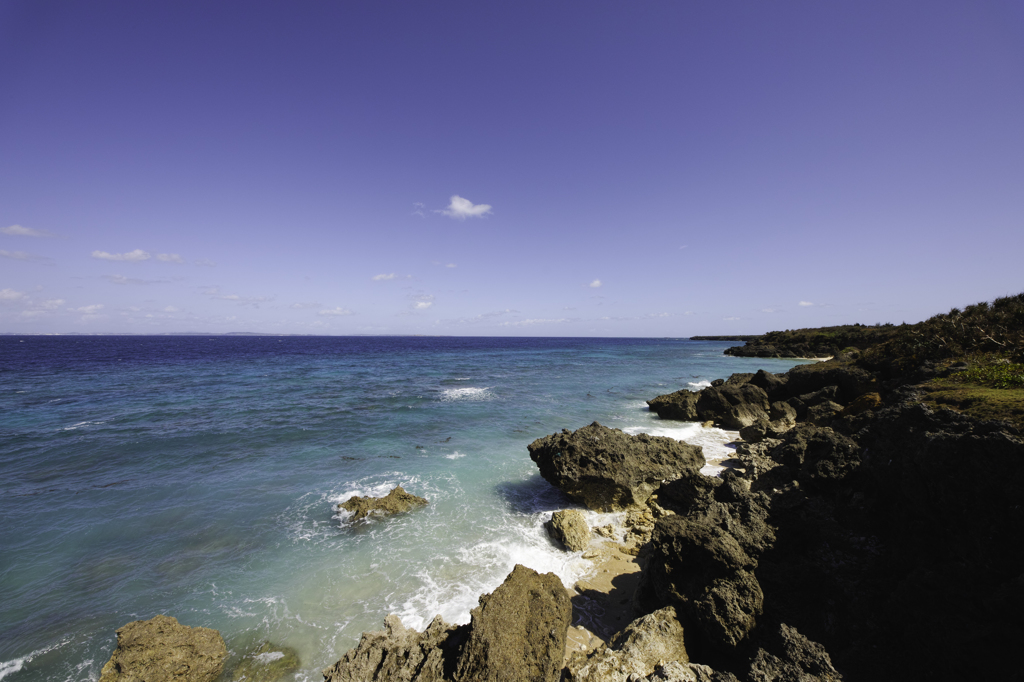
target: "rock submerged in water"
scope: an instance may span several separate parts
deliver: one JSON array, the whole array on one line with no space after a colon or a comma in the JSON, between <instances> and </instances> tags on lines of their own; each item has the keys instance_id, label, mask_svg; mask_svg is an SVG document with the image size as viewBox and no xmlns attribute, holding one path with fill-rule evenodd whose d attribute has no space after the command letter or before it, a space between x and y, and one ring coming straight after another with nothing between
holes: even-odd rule
<instances>
[{"instance_id":1,"label":"rock submerged in water","mask_svg":"<svg viewBox=\"0 0 1024 682\"><path fill-rule=\"evenodd\" d=\"M570 551L584 551L589 544L590 536L590 529L585 520L582 513L577 510L561 510L553 513L552 519L545 524L549 534L556 540L560 542Z\"/></svg>"},{"instance_id":2,"label":"rock submerged in water","mask_svg":"<svg viewBox=\"0 0 1024 682\"><path fill-rule=\"evenodd\" d=\"M163 614L146 621L134 621L117 630L117 647L101 671L100 682L212 682L220 676L227 654L227 648L219 632L213 629L181 625L175 618Z\"/></svg>"},{"instance_id":3,"label":"rock submerged in water","mask_svg":"<svg viewBox=\"0 0 1024 682\"><path fill-rule=\"evenodd\" d=\"M277 682L298 671L299 661L297 653L294 649L273 645L268 642L264 642L256 649L243 657L234 670L232 677L233 682Z\"/></svg>"},{"instance_id":4,"label":"rock submerged in water","mask_svg":"<svg viewBox=\"0 0 1024 682\"><path fill-rule=\"evenodd\" d=\"M338 509L343 509L353 513L352 520L360 520L372 514L379 515L388 515L408 511L413 508L428 505L428 500L406 492L401 486L397 486L385 496L380 498L355 496L338 505Z\"/></svg>"},{"instance_id":5,"label":"rock submerged in water","mask_svg":"<svg viewBox=\"0 0 1024 682\"><path fill-rule=\"evenodd\" d=\"M572 612L569 596L558 577L552 573L541 574L518 564L502 584L492 594L480 596L480 605L471 612L471 624L464 626L447 625L438 615L422 634L406 628L396 615L385 618L385 630L363 634L359 644L333 666L323 671L325 682L390 682L394 680L433 682L448 680L455 682L556 682L560 676L564 658L566 635Z\"/></svg>"},{"instance_id":6,"label":"rock submerged in water","mask_svg":"<svg viewBox=\"0 0 1024 682\"><path fill-rule=\"evenodd\" d=\"M563 491L571 499L593 510L606 512L627 510L643 504L664 481L674 479L688 471L698 471L705 463L701 447L683 443L670 438L642 434L631 436L617 429L610 429L595 422L572 433L567 430L536 440L528 446L531 458L538 466L543 478Z\"/></svg>"}]
</instances>

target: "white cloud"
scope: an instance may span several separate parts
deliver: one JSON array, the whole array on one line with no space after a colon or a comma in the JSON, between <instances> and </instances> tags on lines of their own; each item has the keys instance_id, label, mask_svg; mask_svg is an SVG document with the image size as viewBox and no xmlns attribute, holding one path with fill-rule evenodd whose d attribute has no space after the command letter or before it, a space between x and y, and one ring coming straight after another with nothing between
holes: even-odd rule
<instances>
[{"instance_id":1,"label":"white cloud","mask_svg":"<svg viewBox=\"0 0 1024 682\"><path fill-rule=\"evenodd\" d=\"M0 301L13 301L22 299L25 295L23 292L19 292L8 288L0 290Z\"/></svg>"},{"instance_id":2,"label":"white cloud","mask_svg":"<svg viewBox=\"0 0 1024 682\"><path fill-rule=\"evenodd\" d=\"M180 309L174 306L170 305L166 307L165 307L163 311L164 312L169 313L173 313L180 312Z\"/></svg>"},{"instance_id":3,"label":"white cloud","mask_svg":"<svg viewBox=\"0 0 1024 682\"><path fill-rule=\"evenodd\" d=\"M769 307L771 308L765 308L761 309L761 312L766 313L774 313L779 312L779 308L773 308Z\"/></svg>"},{"instance_id":4,"label":"white cloud","mask_svg":"<svg viewBox=\"0 0 1024 682\"><path fill-rule=\"evenodd\" d=\"M724 317L723 320L728 321L736 321L742 319L739 317L732 316L730 317Z\"/></svg>"},{"instance_id":5,"label":"white cloud","mask_svg":"<svg viewBox=\"0 0 1024 682\"><path fill-rule=\"evenodd\" d=\"M414 308L417 310L424 310L429 308L433 305L433 301L419 301L414 304Z\"/></svg>"},{"instance_id":6,"label":"white cloud","mask_svg":"<svg viewBox=\"0 0 1024 682\"><path fill-rule=\"evenodd\" d=\"M64 305L67 302L63 299L48 299L50 300L45 300L38 304L40 308L47 310L55 310Z\"/></svg>"},{"instance_id":7,"label":"white cloud","mask_svg":"<svg viewBox=\"0 0 1024 682\"><path fill-rule=\"evenodd\" d=\"M456 268L457 266L457 265L453 263L450 263L445 265L446 268Z\"/></svg>"},{"instance_id":8,"label":"white cloud","mask_svg":"<svg viewBox=\"0 0 1024 682\"><path fill-rule=\"evenodd\" d=\"M15 236L46 237L51 235L48 232L24 227L20 225L12 225L5 228L0 228L0 233Z\"/></svg>"},{"instance_id":9,"label":"white cloud","mask_svg":"<svg viewBox=\"0 0 1024 682\"><path fill-rule=\"evenodd\" d=\"M157 254L157 259L164 262L168 262L180 264L184 264L185 262L181 256L177 254Z\"/></svg>"},{"instance_id":10,"label":"white cloud","mask_svg":"<svg viewBox=\"0 0 1024 682\"><path fill-rule=\"evenodd\" d=\"M3 257L18 260L25 260L25 261L38 259L39 258L25 252L0 250L0 257Z\"/></svg>"},{"instance_id":11,"label":"white cloud","mask_svg":"<svg viewBox=\"0 0 1024 682\"><path fill-rule=\"evenodd\" d=\"M133 251L121 254L114 254L102 251L96 250L91 253L93 258L116 261L123 261L138 262L150 259L151 255L145 251L138 248Z\"/></svg>"},{"instance_id":12,"label":"white cloud","mask_svg":"<svg viewBox=\"0 0 1024 682\"><path fill-rule=\"evenodd\" d=\"M95 314L100 310L104 308L104 304L92 304L94 305L85 306L75 309L71 312L77 312L82 313L87 315L91 315Z\"/></svg>"},{"instance_id":13,"label":"white cloud","mask_svg":"<svg viewBox=\"0 0 1024 682\"><path fill-rule=\"evenodd\" d=\"M591 288L598 288L602 286L602 282L598 279L594 279L588 286Z\"/></svg>"},{"instance_id":14,"label":"white cloud","mask_svg":"<svg viewBox=\"0 0 1024 682\"><path fill-rule=\"evenodd\" d=\"M418 202L414 202L414 211L410 214L425 218L426 214L424 210L425 208L425 204Z\"/></svg>"},{"instance_id":15,"label":"white cloud","mask_svg":"<svg viewBox=\"0 0 1024 682\"><path fill-rule=\"evenodd\" d=\"M200 259L195 261L194 260L194 264L200 266L213 267L217 265L214 261L207 259Z\"/></svg>"},{"instance_id":16,"label":"white cloud","mask_svg":"<svg viewBox=\"0 0 1024 682\"><path fill-rule=\"evenodd\" d=\"M811 302L807 301L801 301L797 304L802 307L809 307L815 305Z\"/></svg>"},{"instance_id":17,"label":"white cloud","mask_svg":"<svg viewBox=\"0 0 1024 682\"><path fill-rule=\"evenodd\" d=\"M127 277L122 275L103 275L102 277L116 284L123 285L133 284L138 285L143 285L160 282L160 280L146 280L144 279Z\"/></svg>"},{"instance_id":18,"label":"white cloud","mask_svg":"<svg viewBox=\"0 0 1024 682\"><path fill-rule=\"evenodd\" d=\"M396 273L390 273L388 274L379 274L372 277L372 281L377 281L392 280L396 278Z\"/></svg>"},{"instance_id":19,"label":"white cloud","mask_svg":"<svg viewBox=\"0 0 1024 682\"><path fill-rule=\"evenodd\" d=\"M469 200L456 195L452 195L449 206L445 209L434 211L456 219L463 220L468 217L481 217L491 212L492 205L482 204L474 204Z\"/></svg>"},{"instance_id":20,"label":"white cloud","mask_svg":"<svg viewBox=\"0 0 1024 682\"><path fill-rule=\"evenodd\" d=\"M313 302L305 303L297 302L290 305L290 308L295 309L308 309L320 307L320 303Z\"/></svg>"},{"instance_id":21,"label":"white cloud","mask_svg":"<svg viewBox=\"0 0 1024 682\"><path fill-rule=\"evenodd\" d=\"M528 319L517 321L508 321L499 323L499 326L527 326L539 324L554 323L562 323L570 321L566 318L560 318L556 319Z\"/></svg>"},{"instance_id":22,"label":"white cloud","mask_svg":"<svg viewBox=\"0 0 1024 682\"><path fill-rule=\"evenodd\" d=\"M333 309L327 309L318 311L318 315L323 316L341 316L354 315L353 311L343 308L339 306Z\"/></svg>"}]
</instances>

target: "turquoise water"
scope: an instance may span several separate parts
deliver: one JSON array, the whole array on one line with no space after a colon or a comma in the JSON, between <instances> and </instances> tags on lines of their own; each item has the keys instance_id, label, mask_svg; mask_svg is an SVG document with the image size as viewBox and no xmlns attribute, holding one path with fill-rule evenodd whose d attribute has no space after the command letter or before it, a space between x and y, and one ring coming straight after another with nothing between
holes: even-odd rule
<instances>
[{"instance_id":1,"label":"turquoise water","mask_svg":"<svg viewBox=\"0 0 1024 682\"><path fill-rule=\"evenodd\" d=\"M313 680L389 613L399 613L407 626L423 628L435 614L466 623L479 594L495 589L516 562L557 574L570 586L591 564L550 544L541 527L552 511L571 505L538 476L525 447L535 438L595 421L628 431L668 435L704 445L709 455L725 455L732 434L687 423L658 420L644 405L645 399L741 371L786 371L794 361L724 357L726 342L638 339L191 337L3 337L0 342L0 680L95 680L114 646L118 626L164 612L187 624L218 628L236 656L265 640L298 650L303 669L297 679ZM353 525L336 513L335 504L355 494L383 494L398 484L431 502L415 513Z\"/></svg>"}]
</instances>

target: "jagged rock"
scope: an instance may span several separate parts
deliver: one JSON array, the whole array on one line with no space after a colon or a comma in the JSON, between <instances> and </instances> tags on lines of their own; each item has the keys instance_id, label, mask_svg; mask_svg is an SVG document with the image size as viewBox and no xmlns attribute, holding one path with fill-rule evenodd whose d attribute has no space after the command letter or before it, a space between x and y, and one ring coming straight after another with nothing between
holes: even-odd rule
<instances>
[{"instance_id":1,"label":"jagged rock","mask_svg":"<svg viewBox=\"0 0 1024 682\"><path fill-rule=\"evenodd\" d=\"M739 429L739 434L742 439L748 443L755 443L759 442L765 438L768 430L769 420L762 418L749 425Z\"/></svg>"},{"instance_id":2,"label":"jagged rock","mask_svg":"<svg viewBox=\"0 0 1024 682\"><path fill-rule=\"evenodd\" d=\"M653 674L657 663L665 661L676 661L685 665L689 660L685 646L683 629L676 617L674 608L667 607L634 620L613 638L609 645L600 647L589 656L575 655L567 662L568 679L572 682L618 682L633 676L644 677Z\"/></svg>"},{"instance_id":3,"label":"jagged rock","mask_svg":"<svg viewBox=\"0 0 1024 682\"><path fill-rule=\"evenodd\" d=\"M797 366L789 370L786 391L791 396L798 396L814 392L828 386L838 386L838 402L848 402L860 395L871 390L875 384L873 376L863 369L850 364L831 361Z\"/></svg>"},{"instance_id":4,"label":"jagged rock","mask_svg":"<svg viewBox=\"0 0 1024 682\"><path fill-rule=\"evenodd\" d=\"M754 373L734 373L725 381L725 385L734 385L738 386L747 383L755 376Z\"/></svg>"},{"instance_id":5,"label":"jagged rock","mask_svg":"<svg viewBox=\"0 0 1024 682\"><path fill-rule=\"evenodd\" d=\"M833 419L841 413L843 406L831 401L825 401L808 408L806 420L811 423L820 426L826 426L831 423Z\"/></svg>"},{"instance_id":6,"label":"jagged rock","mask_svg":"<svg viewBox=\"0 0 1024 682\"><path fill-rule=\"evenodd\" d=\"M761 369L748 382L763 389L771 400L778 400L776 396L781 395L788 381L788 377L785 376L781 377Z\"/></svg>"},{"instance_id":7,"label":"jagged rock","mask_svg":"<svg viewBox=\"0 0 1024 682\"><path fill-rule=\"evenodd\" d=\"M338 509L343 509L353 513L351 520L360 520L371 514L388 515L408 511L415 507L427 505L428 500L408 493L400 485L390 491L386 496L380 498L356 496L338 505Z\"/></svg>"},{"instance_id":8,"label":"jagged rock","mask_svg":"<svg viewBox=\"0 0 1024 682\"><path fill-rule=\"evenodd\" d=\"M674 661L669 661L655 667L655 672L646 678L646 682L739 682L735 676L727 672L716 671L708 666L694 663L681 663Z\"/></svg>"},{"instance_id":9,"label":"jagged rock","mask_svg":"<svg viewBox=\"0 0 1024 682\"><path fill-rule=\"evenodd\" d=\"M277 682L298 671L299 661L297 653L294 649L272 645L268 642L264 642L260 647L244 656L235 669L232 676L233 682Z\"/></svg>"},{"instance_id":10,"label":"jagged rock","mask_svg":"<svg viewBox=\"0 0 1024 682\"><path fill-rule=\"evenodd\" d=\"M517 564L512 572L492 594L480 596L480 605L471 612L471 631L458 662L455 678L461 682L555 682L559 679L564 660L566 632L572 618L572 607L568 593L554 573L541 574Z\"/></svg>"},{"instance_id":11,"label":"jagged rock","mask_svg":"<svg viewBox=\"0 0 1024 682\"><path fill-rule=\"evenodd\" d=\"M688 633L698 638L706 645L719 650L730 650L745 639L754 626L763 606L763 594L751 571L756 567L756 563L731 534L706 519L678 516L659 518L650 544L651 552L647 569L643 572L636 597L640 611L649 611L659 606L672 605Z\"/></svg>"},{"instance_id":12,"label":"jagged rock","mask_svg":"<svg viewBox=\"0 0 1024 682\"><path fill-rule=\"evenodd\" d=\"M737 458L742 462L745 473L744 477L752 481L759 479L768 472L780 466L780 464L771 458L767 453L771 452L774 448L781 444L782 440L772 439L766 439L754 444L741 443L737 448Z\"/></svg>"},{"instance_id":13,"label":"jagged rock","mask_svg":"<svg viewBox=\"0 0 1024 682\"><path fill-rule=\"evenodd\" d=\"M697 403L698 412L702 420L712 420L729 429L739 429L754 423L759 419L768 419L769 400L764 390L752 384L747 383L740 385L728 385L705 388L701 393Z\"/></svg>"},{"instance_id":14,"label":"jagged rock","mask_svg":"<svg viewBox=\"0 0 1024 682\"><path fill-rule=\"evenodd\" d=\"M392 614L384 619L385 630L363 633L358 646L346 653L336 664L322 671L325 682L441 682L452 677L444 673L453 669L459 652L459 647L465 638L465 627L447 625L440 616L436 617L422 634L404 627L399 617Z\"/></svg>"},{"instance_id":15,"label":"jagged rock","mask_svg":"<svg viewBox=\"0 0 1024 682\"><path fill-rule=\"evenodd\" d=\"M855 468L860 462L858 445L847 437L837 433L830 428L819 427L811 424L800 424L786 434L782 444L771 452L771 458L799 472L799 480L806 483L822 482L840 479Z\"/></svg>"},{"instance_id":16,"label":"jagged rock","mask_svg":"<svg viewBox=\"0 0 1024 682\"><path fill-rule=\"evenodd\" d=\"M570 551L584 551L589 544L590 536L590 530L581 512L577 510L561 510L554 512L550 521L546 525L549 534L555 539L560 542Z\"/></svg>"},{"instance_id":17,"label":"jagged rock","mask_svg":"<svg viewBox=\"0 0 1024 682\"><path fill-rule=\"evenodd\" d=\"M810 641L795 629L785 624L781 624L778 630L770 638L770 645L778 655L770 653L763 648L759 649L752 662L748 676L749 682L840 682L843 678L834 667L828 654L820 644Z\"/></svg>"},{"instance_id":18,"label":"jagged rock","mask_svg":"<svg viewBox=\"0 0 1024 682\"><path fill-rule=\"evenodd\" d=\"M698 421L699 417L696 407L699 393L683 389L673 393L659 396L647 401L650 410L656 412L660 418L687 421Z\"/></svg>"},{"instance_id":19,"label":"jagged rock","mask_svg":"<svg viewBox=\"0 0 1024 682\"><path fill-rule=\"evenodd\" d=\"M876 392L869 392L861 395L843 409L840 415L845 416L857 415L867 411L877 409L882 403L881 396Z\"/></svg>"},{"instance_id":20,"label":"jagged rock","mask_svg":"<svg viewBox=\"0 0 1024 682\"><path fill-rule=\"evenodd\" d=\"M147 621L134 621L117 630L117 646L110 659L101 669L100 682L213 682L221 674L227 654L227 648L219 632L208 628L183 626L173 617L159 615Z\"/></svg>"},{"instance_id":21,"label":"jagged rock","mask_svg":"<svg viewBox=\"0 0 1024 682\"><path fill-rule=\"evenodd\" d=\"M536 440L528 446L531 459L537 464L544 479L559 488L575 501L597 511L617 511L640 506L666 480L672 480L687 471L698 471L705 463L701 448L668 438L642 434L631 436L617 429L610 429L595 422L572 433L567 430Z\"/></svg>"},{"instance_id":22,"label":"jagged rock","mask_svg":"<svg viewBox=\"0 0 1024 682\"><path fill-rule=\"evenodd\" d=\"M825 402L833 402L839 399L839 386L827 386L816 391L798 396L799 399L809 408Z\"/></svg>"},{"instance_id":23,"label":"jagged rock","mask_svg":"<svg viewBox=\"0 0 1024 682\"><path fill-rule=\"evenodd\" d=\"M771 404L769 411L769 417L772 421L781 420L787 421L795 424L797 419L797 410L787 402L777 401Z\"/></svg>"}]
</instances>

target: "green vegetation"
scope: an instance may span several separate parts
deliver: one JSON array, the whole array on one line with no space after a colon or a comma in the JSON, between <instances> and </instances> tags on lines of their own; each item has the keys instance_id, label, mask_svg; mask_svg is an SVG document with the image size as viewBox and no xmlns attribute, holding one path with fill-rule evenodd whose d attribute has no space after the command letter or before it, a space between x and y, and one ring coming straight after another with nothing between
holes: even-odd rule
<instances>
[{"instance_id":1,"label":"green vegetation","mask_svg":"<svg viewBox=\"0 0 1024 682\"><path fill-rule=\"evenodd\" d=\"M1019 429L1024 430L1024 388L997 389L955 382L950 378L930 381L922 386L925 392L924 404L934 407L944 407L953 409L979 419L990 420L1000 420L1009 422Z\"/></svg>"},{"instance_id":2,"label":"green vegetation","mask_svg":"<svg viewBox=\"0 0 1024 682\"><path fill-rule=\"evenodd\" d=\"M833 347L840 349L851 347L863 349L880 344L893 338L901 328L891 324L870 326L858 324L827 327L768 332L757 341L762 344L783 347L802 345L813 347Z\"/></svg>"},{"instance_id":3,"label":"green vegetation","mask_svg":"<svg viewBox=\"0 0 1024 682\"><path fill-rule=\"evenodd\" d=\"M891 340L872 349L875 356L895 358L904 367L927 361L939 361L954 358L969 360L992 355L1018 363L1024 361L1024 293L996 299L990 303L982 302L965 307L962 311L954 307L949 313L936 315L920 323L899 328Z\"/></svg>"},{"instance_id":4,"label":"green vegetation","mask_svg":"<svg viewBox=\"0 0 1024 682\"><path fill-rule=\"evenodd\" d=\"M1024 388L1024 364L1010 362L1004 358L995 358L990 355L976 360L968 369L956 372L949 376L951 380L958 383L989 387L997 389L1005 389Z\"/></svg>"}]
</instances>

